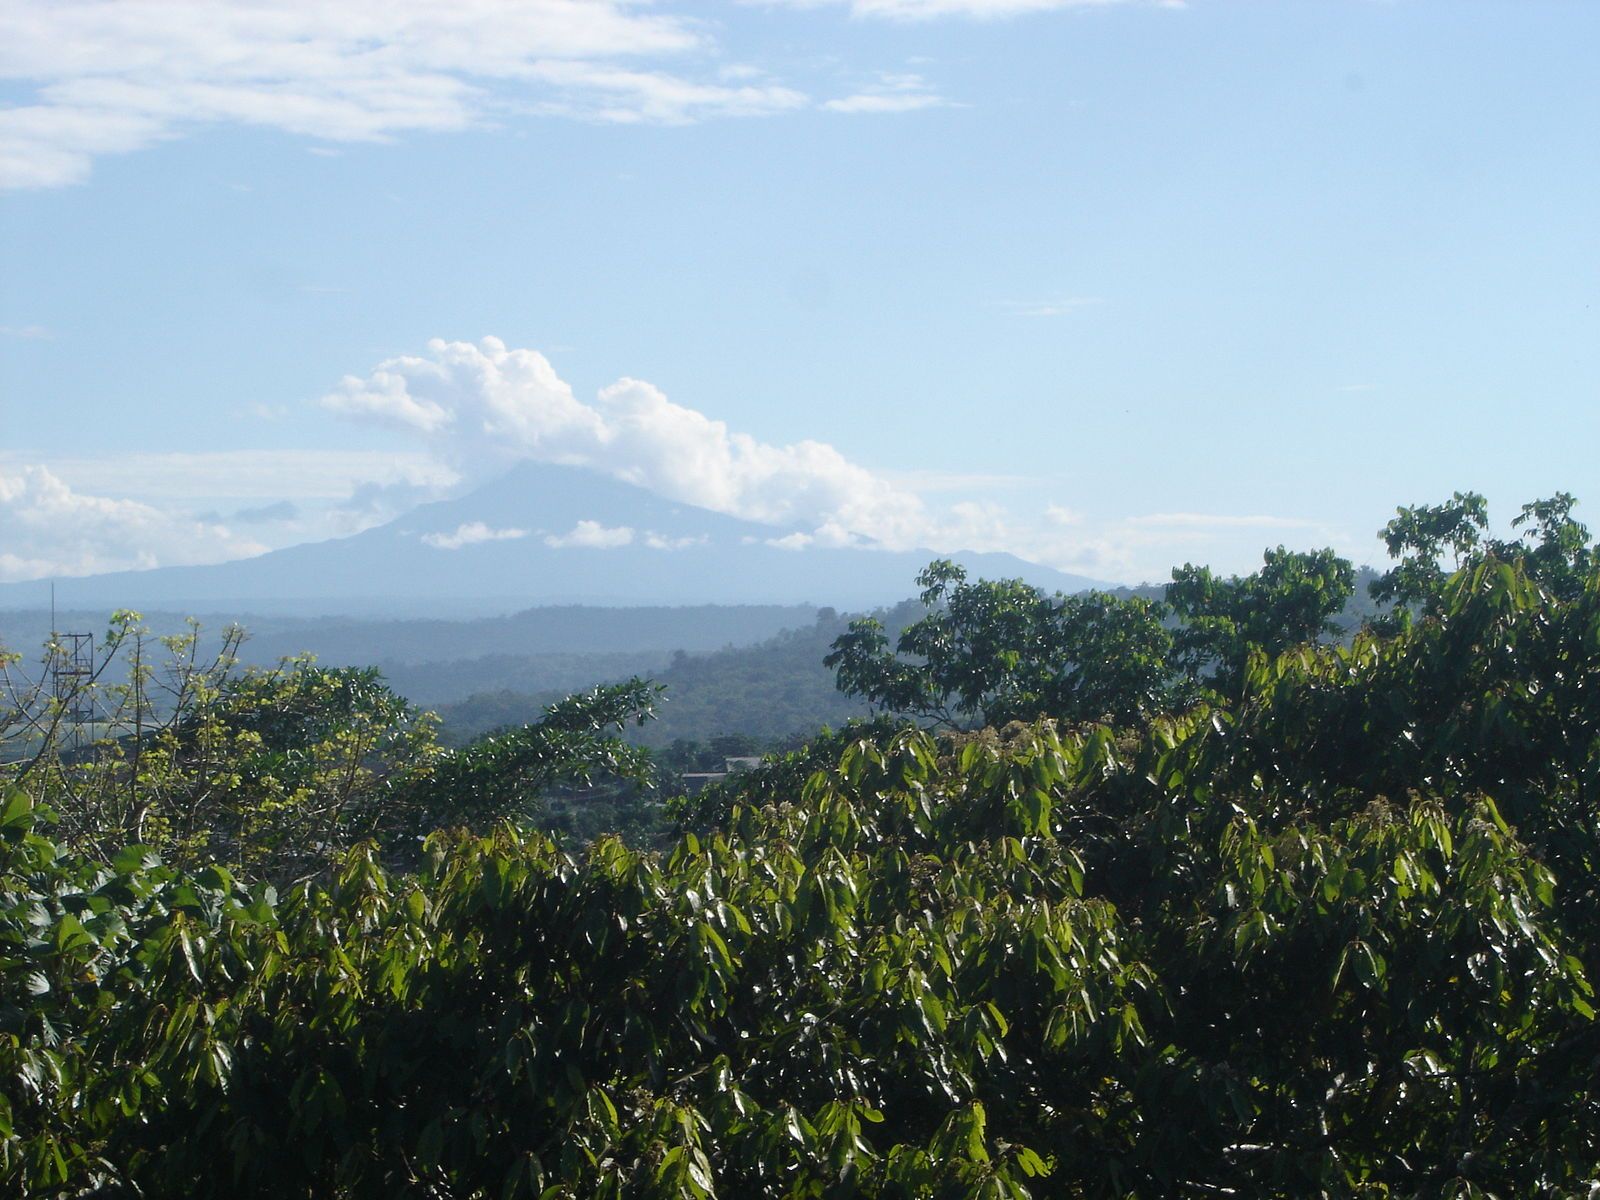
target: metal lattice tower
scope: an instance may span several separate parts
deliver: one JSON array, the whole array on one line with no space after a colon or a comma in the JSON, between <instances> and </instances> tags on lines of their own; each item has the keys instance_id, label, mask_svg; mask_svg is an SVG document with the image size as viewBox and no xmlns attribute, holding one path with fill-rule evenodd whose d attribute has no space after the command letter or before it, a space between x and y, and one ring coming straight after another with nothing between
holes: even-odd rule
<instances>
[{"instance_id":1,"label":"metal lattice tower","mask_svg":"<svg viewBox=\"0 0 1600 1200\"><path fill-rule=\"evenodd\" d=\"M95 711L92 684L95 673L95 646L93 633L60 633L55 631L56 608L54 582L51 586L51 653L49 667L52 696L60 707L67 730L66 747L69 754L75 758L81 755L84 748L86 726L92 742Z\"/></svg>"},{"instance_id":2,"label":"metal lattice tower","mask_svg":"<svg viewBox=\"0 0 1600 1200\"><path fill-rule=\"evenodd\" d=\"M52 635L59 649L52 660L53 694L64 710L65 720L77 727L92 722L95 716L92 694L88 686L94 675L95 646L93 633L65 633Z\"/></svg>"}]
</instances>

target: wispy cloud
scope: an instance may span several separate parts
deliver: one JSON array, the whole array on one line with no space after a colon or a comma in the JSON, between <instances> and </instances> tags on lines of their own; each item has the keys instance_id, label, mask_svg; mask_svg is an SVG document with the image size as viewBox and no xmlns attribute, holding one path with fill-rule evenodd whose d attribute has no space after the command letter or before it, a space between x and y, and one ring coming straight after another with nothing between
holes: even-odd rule
<instances>
[{"instance_id":1,"label":"wispy cloud","mask_svg":"<svg viewBox=\"0 0 1600 1200\"><path fill-rule=\"evenodd\" d=\"M930 93L860 93L851 96L829 100L822 106L829 111L847 114L887 114L902 113L943 106L946 102L937 95Z\"/></svg>"},{"instance_id":2,"label":"wispy cloud","mask_svg":"<svg viewBox=\"0 0 1600 1200\"><path fill-rule=\"evenodd\" d=\"M1018 300L1001 302L999 307L1010 315L1023 317L1044 318L1069 316L1103 304L1105 299L1095 296L1066 296L1053 299L1028 301Z\"/></svg>"},{"instance_id":3,"label":"wispy cloud","mask_svg":"<svg viewBox=\"0 0 1600 1200\"><path fill-rule=\"evenodd\" d=\"M768 0L789 7L812 8L832 4L847 5L852 16L907 21L920 21L948 17L957 17L984 20L1002 19L1055 11L1102 8L1126 4L1165 8L1186 8L1184 0Z\"/></svg>"},{"instance_id":4,"label":"wispy cloud","mask_svg":"<svg viewBox=\"0 0 1600 1200\"><path fill-rule=\"evenodd\" d=\"M746 117L771 115L805 107L811 102L803 92L774 84L739 84L699 82L666 72L631 69L582 61L542 62L530 68L529 77L551 86L558 94L529 106L533 112L611 123L680 125L712 117Z\"/></svg>"},{"instance_id":5,"label":"wispy cloud","mask_svg":"<svg viewBox=\"0 0 1600 1200\"><path fill-rule=\"evenodd\" d=\"M406 133L454 131L491 124L511 113L530 110L604 121L665 123L786 111L809 103L805 95L774 83L718 76L709 59L714 48L701 21L620 0L476 0L448 5L431 0L327 0L314 4L285 4L270 0L13 0L0 7L0 79L34 89L29 100L0 109L0 187L57 187L84 180L100 155L124 153L207 126L248 124L317 138L311 153L337 154L327 143L384 141Z\"/></svg>"},{"instance_id":6,"label":"wispy cloud","mask_svg":"<svg viewBox=\"0 0 1600 1200\"><path fill-rule=\"evenodd\" d=\"M909 112L927 108L947 106L949 102L939 95L919 74L881 74L877 80L854 94L825 102L823 107L830 111L847 114L887 114Z\"/></svg>"},{"instance_id":7,"label":"wispy cloud","mask_svg":"<svg viewBox=\"0 0 1600 1200\"><path fill-rule=\"evenodd\" d=\"M448 494L459 478L450 468L423 454L387 451L301 449L58 457L0 450L0 551L10 556L0 567L0 580L223 561L289 545L352 534L391 519L418 504Z\"/></svg>"},{"instance_id":8,"label":"wispy cloud","mask_svg":"<svg viewBox=\"0 0 1600 1200\"><path fill-rule=\"evenodd\" d=\"M31 324L22 326L6 326L0 325L0 336L26 340L48 340L54 335L44 326Z\"/></svg>"}]
</instances>

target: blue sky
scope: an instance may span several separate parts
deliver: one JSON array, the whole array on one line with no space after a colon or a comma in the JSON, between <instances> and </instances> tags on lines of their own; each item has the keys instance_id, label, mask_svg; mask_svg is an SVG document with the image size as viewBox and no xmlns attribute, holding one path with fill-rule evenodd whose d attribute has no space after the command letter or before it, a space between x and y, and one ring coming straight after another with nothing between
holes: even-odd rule
<instances>
[{"instance_id":1,"label":"blue sky","mask_svg":"<svg viewBox=\"0 0 1600 1200\"><path fill-rule=\"evenodd\" d=\"M1501 513L1560 489L1600 503L1600 72L1600 6L1575 3L893 0L795 5L472 3L354 0L317 6L15 0L0 15L0 578L220 558L361 527L423 497L469 485L520 454L588 463L671 494L848 540L1007 550L1107 580L1157 578L1185 559L1246 571L1265 544L1328 545L1367 561L1392 507L1481 489Z\"/></svg>"}]
</instances>

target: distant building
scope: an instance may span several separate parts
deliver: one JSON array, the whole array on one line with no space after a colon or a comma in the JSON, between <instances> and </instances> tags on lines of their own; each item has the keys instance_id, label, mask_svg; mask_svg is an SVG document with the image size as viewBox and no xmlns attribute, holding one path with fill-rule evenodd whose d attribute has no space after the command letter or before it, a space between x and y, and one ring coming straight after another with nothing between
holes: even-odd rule
<instances>
[{"instance_id":1,"label":"distant building","mask_svg":"<svg viewBox=\"0 0 1600 1200\"><path fill-rule=\"evenodd\" d=\"M724 770L714 772L686 772L679 776L686 794L695 795L711 784L721 781L731 774L740 773L760 767L762 760L762 756L730 756L724 758Z\"/></svg>"}]
</instances>

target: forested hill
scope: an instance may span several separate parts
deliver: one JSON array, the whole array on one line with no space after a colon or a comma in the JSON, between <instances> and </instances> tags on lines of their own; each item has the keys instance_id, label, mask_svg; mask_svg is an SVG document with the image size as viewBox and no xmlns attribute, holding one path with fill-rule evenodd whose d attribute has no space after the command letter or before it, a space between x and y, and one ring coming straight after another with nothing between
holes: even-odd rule
<instances>
[{"instance_id":1,"label":"forested hill","mask_svg":"<svg viewBox=\"0 0 1600 1200\"><path fill-rule=\"evenodd\" d=\"M270 665L283 657L312 653L325 665L421 664L487 657L714 649L758 641L786 629L811 623L818 610L810 605L710 605L613 607L573 605L548 605L525 608L509 615L458 620L275 616L249 610L143 611L142 622L154 635L184 633L190 616L214 633L231 622L243 625L249 635L240 650L242 662ZM15 650L42 644L52 625L48 608L0 611L0 640ZM55 615L56 629L103 630L110 610L64 609Z\"/></svg>"},{"instance_id":2,"label":"forested hill","mask_svg":"<svg viewBox=\"0 0 1600 1200\"><path fill-rule=\"evenodd\" d=\"M835 639L847 630L850 618L825 609L808 625L782 632L757 644L698 654L677 651L651 677L666 688L656 719L630 732L639 744L660 748L680 739L702 743L725 735L743 735L767 746L869 713L866 702L840 693L823 661ZM447 740L465 741L494 729L522 724L538 717L544 706L557 697L554 692L501 688L438 707ZM888 627L897 630L923 613L920 604L909 601L879 613Z\"/></svg>"},{"instance_id":3,"label":"forested hill","mask_svg":"<svg viewBox=\"0 0 1600 1200\"><path fill-rule=\"evenodd\" d=\"M270 666L283 658L310 653L324 666L376 666L394 690L420 705L441 711L451 738L469 738L487 730L535 719L544 704L570 692L637 675L652 677L669 689L659 720L636 732L643 744L664 746L681 737L697 742L732 733L767 743L863 714L866 705L839 694L822 660L848 621L833 610L804 605L719 605L614 607L554 605L470 620L282 617L252 613L201 613L202 646L213 644L229 621L240 621L249 635L238 648L241 664ZM16 651L44 645L52 625L48 610L0 611L0 643ZM1334 621L1351 631L1377 610L1367 591L1375 572L1361 567L1353 594ZM55 616L57 629L103 630L108 613L66 609ZM156 636L185 633L188 615L170 610L144 613L144 624ZM922 611L914 601L878 613L895 633ZM1164 587L1149 585L1112 593L1160 600Z\"/></svg>"},{"instance_id":4,"label":"forested hill","mask_svg":"<svg viewBox=\"0 0 1600 1200\"><path fill-rule=\"evenodd\" d=\"M682 649L653 661L609 663L601 656L576 656L561 665L562 677L533 687L513 682L517 672L555 671L554 665L525 662L440 663L405 667L388 673L397 690L425 704L438 696L450 697L436 705L449 741L465 741L493 730L537 719L544 706L575 687L645 673L667 689L656 718L629 735L643 745L660 748L680 739L704 743L718 737L740 735L770 747L825 725L835 726L871 711L863 700L840 693L833 672L822 663L837 638L848 630L849 618L824 608L812 622L750 645L725 647L703 654ZM1332 620L1346 638L1381 610L1368 591L1378 572L1364 566L1356 572L1355 590ZM910 599L876 614L892 637L924 613L922 604ZM1154 585L1136 589L1119 589L1113 594L1160 601L1166 589ZM484 681L480 689L469 688L474 677Z\"/></svg>"},{"instance_id":5,"label":"forested hill","mask_svg":"<svg viewBox=\"0 0 1600 1200\"><path fill-rule=\"evenodd\" d=\"M708 606L542 606L503 616L467 620L326 618L295 618L247 613L203 613L194 618L201 631L200 650L216 647L229 623L241 623L248 635L237 649L240 664L270 667L284 658L312 654L323 667L376 667L394 689L425 708L446 705L474 695L505 690L542 695L566 694L606 680L659 673L678 651L695 653L756 644L788 629L809 627L818 615L815 607L774 605ZM0 645L31 655L47 642L52 626L48 609L0 612ZM189 631L189 615L169 611L143 613L143 625L155 636L183 635ZM57 612L55 629L104 633L108 612Z\"/></svg>"}]
</instances>

